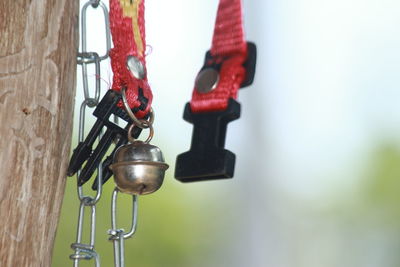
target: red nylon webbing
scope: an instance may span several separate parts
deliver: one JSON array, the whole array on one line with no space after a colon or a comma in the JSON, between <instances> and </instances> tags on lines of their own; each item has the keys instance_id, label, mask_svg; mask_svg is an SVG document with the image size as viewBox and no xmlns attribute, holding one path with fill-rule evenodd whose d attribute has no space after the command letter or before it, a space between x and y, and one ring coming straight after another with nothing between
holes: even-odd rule
<instances>
[{"instance_id":1,"label":"red nylon webbing","mask_svg":"<svg viewBox=\"0 0 400 267\"><path fill-rule=\"evenodd\" d=\"M127 57L130 55L137 57L145 67L146 66L145 55L146 44L145 39L144 6L145 0L137 0L133 1L127 0L110 0L110 27L114 46L110 52L111 63L113 74L113 80L112 89L119 91L126 86L126 94L129 105L132 109L136 110L135 115L139 118L143 118L149 111L151 107L152 93L146 75L144 79L138 79L133 76L126 66ZM138 108L145 104L140 100L144 98L148 101L144 110ZM140 96L139 87L142 91L144 95Z\"/></svg>"},{"instance_id":2,"label":"red nylon webbing","mask_svg":"<svg viewBox=\"0 0 400 267\"><path fill-rule=\"evenodd\" d=\"M242 18L242 9L241 0L220 0L217 15L211 49L211 54L216 63L222 62L219 73L220 77L217 87L209 93L200 93L194 88L190 104L192 112L207 112L223 110L227 108L229 98L236 99L238 90L245 77L245 70L243 66L247 56L247 46L244 38L244 34Z\"/></svg>"}]
</instances>

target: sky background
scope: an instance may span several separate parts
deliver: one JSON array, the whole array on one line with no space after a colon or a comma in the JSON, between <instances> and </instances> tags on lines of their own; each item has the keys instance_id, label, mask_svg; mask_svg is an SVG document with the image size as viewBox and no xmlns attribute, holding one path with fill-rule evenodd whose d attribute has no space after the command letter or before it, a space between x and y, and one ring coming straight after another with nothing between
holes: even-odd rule
<instances>
[{"instance_id":1,"label":"sky background","mask_svg":"<svg viewBox=\"0 0 400 267\"><path fill-rule=\"evenodd\" d=\"M127 266L285 267L400 267L400 212L398 207L400 184L400 104L400 2L396 0L263 0L243 1L246 37L258 46L256 78L253 85L240 91L238 99L242 106L241 118L229 124L225 147L237 155L235 177L231 180L183 184L173 179L176 155L189 150L192 126L182 119L184 104L190 100L195 77L202 65L204 54L210 47L218 1L184 0L146 1L146 22L147 44L152 47L147 59L148 76L154 95L153 105L156 115L154 144L161 148L170 167L163 187L157 193L139 198L139 225L137 235L126 242ZM67 258L72 251L69 247L74 240L78 209L73 179L69 177L53 260L53 266L69 266L73 263ZM110 194L114 185L109 181L99 205L97 245L104 266L111 266L112 250L106 232L109 226ZM89 10L89 50L105 51L101 12ZM102 67L103 93L110 85L112 74L106 62ZM77 105L83 99L78 66ZM129 211L129 197L125 196L121 204ZM77 143L76 130L73 146Z\"/></svg>"}]
</instances>

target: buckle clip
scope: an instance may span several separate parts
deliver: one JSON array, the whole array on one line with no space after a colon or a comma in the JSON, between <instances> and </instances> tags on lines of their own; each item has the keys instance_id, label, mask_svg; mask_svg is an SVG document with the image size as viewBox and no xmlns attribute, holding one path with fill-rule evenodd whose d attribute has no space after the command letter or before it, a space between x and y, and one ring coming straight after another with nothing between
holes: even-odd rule
<instances>
[{"instance_id":1,"label":"buckle clip","mask_svg":"<svg viewBox=\"0 0 400 267\"><path fill-rule=\"evenodd\" d=\"M240 117L240 104L232 98L229 98L227 108L221 111L203 112L193 113L189 103L186 104L183 117L183 119L194 125L190 150L177 156L175 172L175 178L182 182L190 182L231 178L234 176L235 154L224 148L228 123ZM201 93L205 93L209 92L215 88L218 82L220 68L225 58L217 59L212 57L210 50L206 54L204 65L200 71L196 81L196 89ZM246 70L246 75L244 80L241 85L241 88L251 85L254 79L256 62L256 47L254 43L247 42L247 59L243 65Z\"/></svg>"},{"instance_id":2,"label":"buckle clip","mask_svg":"<svg viewBox=\"0 0 400 267\"><path fill-rule=\"evenodd\" d=\"M192 113L189 102L186 105L183 118L194 125L190 150L182 154L178 155L176 163L175 174L175 178L182 182L193 182L197 181L221 179L232 178L234 174L235 154L224 148L227 128L228 123L240 117L240 104L231 97L228 102L228 106L226 110L213 112L201 113Z\"/></svg>"},{"instance_id":3,"label":"buckle clip","mask_svg":"<svg viewBox=\"0 0 400 267\"><path fill-rule=\"evenodd\" d=\"M255 44L251 42L247 42L247 56L246 61L242 64L246 71L246 75L245 78L241 84L240 88L248 87L253 83L255 75L256 66L257 52L257 48ZM225 58L220 59L222 60L217 60L211 55L211 51L207 51L204 62L203 66L199 72L200 75L205 70L214 69L218 74L222 64ZM195 80L197 81L200 76ZM217 79L215 82L218 83Z\"/></svg>"}]
</instances>

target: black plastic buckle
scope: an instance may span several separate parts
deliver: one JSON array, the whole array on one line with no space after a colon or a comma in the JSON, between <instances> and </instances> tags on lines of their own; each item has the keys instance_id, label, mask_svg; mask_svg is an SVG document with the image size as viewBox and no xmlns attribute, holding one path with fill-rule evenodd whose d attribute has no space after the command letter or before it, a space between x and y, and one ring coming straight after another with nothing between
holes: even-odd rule
<instances>
[{"instance_id":1,"label":"black plastic buckle","mask_svg":"<svg viewBox=\"0 0 400 267\"><path fill-rule=\"evenodd\" d=\"M253 83L255 75L256 65L257 53L257 49L255 44L251 42L247 42L247 58L243 65L246 70L246 75L244 80L242 83L240 88L243 88L249 86ZM211 51L207 51L204 62L204 64L200 71L206 68L212 67L213 68L219 71L223 62L225 58L221 58L217 59L215 58L211 55Z\"/></svg>"},{"instance_id":2,"label":"black plastic buckle","mask_svg":"<svg viewBox=\"0 0 400 267\"><path fill-rule=\"evenodd\" d=\"M122 109L117 106L122 97L120 93L109 89L94 111L93 114L97 119L94 125L86 137L84 141L80 142L74 150L68 167L67 174L68 176L72 176L82 168L78 180L78 185L80 186L87 182L91 177L99 164L105 155L113 140L118 139L118 144L122 145L127 142L127 129L129 125L133 123L128 114ZM110 115L115 115L128 123L127 127L122 128L110 120ZM110 178L112 173L108 170L109 160L103 163L103 184ZM92 148L96 140L104 127L107 129L95 148ZM139 127L135 127L132 134L136 139L142 131Z\"/></svg>"},{"instance_id":3,"label":"black plastic buckle","mask_svg":"<svg viewBox=\"0 0 400 267\"><path fill-rule=\"evenodd\" d=\"M204 113L192 113L189 102L186 106L184 113L184 119L194 125L190 150L182 154L178 155L175 170L175 178L183 182L188 182L219 179L232 178L234 173L235 155L228 150L224 149L226 133L228 123L240 117L240 104L233 99L229 99L228 108L224 111Z\"/></svg>"},{"instance_id":4,"label":"black plastic buckle","mask_svg":"<svg viewBox=\"0 0 400 267\"><path fill-rule=\"evenodd\" d=\"M190 182L231 178L234 176L235 154L228 150L224 149L228 123L240 117L240 104L232 98L228 102L228 106L226 110L213 112L192 113L189 102L186 104L184 112L183 118L194 125L190 150L182 154L178 155L176 163L175 174L175 178L182 182ZM255 44L248 42L248 57L246 61L243 65L246 69L246 77L241 87L251 85L254 79L256 60L256 48ZM212 67L218 70L222 63L213 59L210 52L207 52L205 62L202 69Z\"/></svg>"}]
</instances>

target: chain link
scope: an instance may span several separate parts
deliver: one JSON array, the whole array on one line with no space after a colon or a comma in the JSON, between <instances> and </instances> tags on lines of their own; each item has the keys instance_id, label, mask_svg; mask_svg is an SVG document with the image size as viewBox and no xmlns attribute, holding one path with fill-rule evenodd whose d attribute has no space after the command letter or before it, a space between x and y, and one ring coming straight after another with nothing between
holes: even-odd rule
<instances>
[{"instance_id":1,"label":"chain link","mask_svg":"<svg viewBox=\"0 0 400 267\"><path fill-rule=\"evenodd\" d=\"M117 227L117 197L119 192L118 188L115 188L112 195L111 208L111 224L112 228L108 232L110 236L109 240L113 242L114 250L114 267L125 267L124 258L125 260L124 253L124 243L125 239L131 238L136 231L137 221L138 199L136 195L133 195L132 212L132 220L130 230L127 232L122 228Z\"/></svg>"},{"instance_id":2,"label":"chain link","mask_svg":"<svg viewBox=\"0 0 400 267\"><path fill-rule=\"evenodd\" d=\"M81 25L81 51L82 52L78 53L77 62L78 64L82 65L82 72L83 88L86 104L87 106L92 107L96 106L98 103L100 95L100 62L108 57L109 52L111 48L111 43L109 21L108 10L104 3L98 0L90 0L84 4L80 13L81 17L80 23ZM101 8L103 12L105 29L106 47L106 52L101 56L95 52L87 52L87 11L89 6L96 9L99 7ZM89 91L88 78L87 65L95 63L95 69L96 73L95 78L95 96L90 98Z\"/></svg>"},{"instance_id":3,"label":"chain link","mask_svg":"<svg viewBox=\"0 0 400 267\"><path fill-rule=\"evenodd\" d=\"M111 46L108 11L106 6L101 0L89 0L83 6L80 13L81 39L81 51L77 55L77 64L82 66L82 83L84 99L80 106L78 138L79 142L84 141L86 109L96 107L99 102L101 88L100 84L101 80L100 72L101 62L108 58L109 53ZM80 201L76 236L76 242L71 244L71 248L75 251L70 257L73 261L73 267L79 267L80 260L94 260L95 266L100 267L100 257L95 249L96 227L96 205L100 199L102 194L102 166L100 162L97 171L98 180L96 195L91 196L84 193L82 186L77 186L77 194ZM112 195L111 207L112 219L111 228L108 232L110 236L109 240L114 242L114 261L116 267L124 267L124 240L131 237L134 233L136 229L137 215L137 197L133 195L133 206L132 225L130 231L126 232L122 229L118 228L116 223L117 199L118 189L115 189ZM105 28L106 51L101 57L96 51L87 51L87 12L89 5L96 10L99 6L103 13ZM90 208L90 239L88 243L84 243L82 239L84 228L85 209ZM94 63L95 71L95 76L94 97L89 93L88 71L87 66ZM117 116L113 119L117 123ZM76 177L79 177L80 172L79 170ZM99 139L103 136L101 132Z\"/></svg>"}]
</instances>

